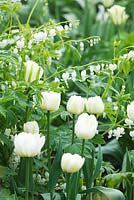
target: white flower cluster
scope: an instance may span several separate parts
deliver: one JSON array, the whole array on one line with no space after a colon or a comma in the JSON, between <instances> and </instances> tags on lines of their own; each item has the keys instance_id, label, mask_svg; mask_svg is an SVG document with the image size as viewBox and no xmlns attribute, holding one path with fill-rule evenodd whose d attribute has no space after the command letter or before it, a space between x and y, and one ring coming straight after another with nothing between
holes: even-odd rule
<instances>
[{"instance_id":1,"label":"white flower cluster","mask_svg":"<svg viewBox=\"0 0 134 200\"><path fill-rule=\"evenodd\" d=\"M97 38L91 38L89 41L89 43L91 47L99 43L100 39L101 41L100 37L95 37Z\"/></svg>"},{"instance_id":2,"label":"white flower cluster","mask_svg":"<svg viewBox=\"0 0 134 200\"><path fill-rule=\"evenodd\" d=\"M118 127L117 128L109 131L108 134L108 138L115 137L116 137L117 140L125 134L125 132L124 128Z\"/></svg>"},{"instance_id":3,"label":"white flower cluster","mask_svg":"<svg viewBox=\"0 0 134 200\"><path fill-rule=\"evenodd\" d=\"M134 51L132 50L130 51L126 54L125 53L122 57L121 55L121 58L130 60L134 61ZM121 62L120 60L119 63Z\"/></svg>"},{"instance_id":4,"label":"white flower cluster","mask_svg":"<svg viewBox=\"0 0 134 200\"><path fill-rule=\"evenodd\" d=\"M41 176L38 172L37 176L36 174L33 174L33 178L35 182L39 183L40 185L44 185L46 183L46 179L41 177Z\"/></svg>"}]
</instances>

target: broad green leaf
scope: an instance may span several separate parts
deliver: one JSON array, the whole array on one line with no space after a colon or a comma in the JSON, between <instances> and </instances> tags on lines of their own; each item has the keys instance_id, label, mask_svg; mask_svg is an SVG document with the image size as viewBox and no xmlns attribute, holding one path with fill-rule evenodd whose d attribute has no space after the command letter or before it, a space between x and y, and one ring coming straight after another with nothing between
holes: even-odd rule
<instances>
[{"instance_id":1,"label":"broad green leaf","mask_svg":"<svg viewBox=\"0 0 134 200\"><path fill-rule=\"evenodd\" d=\"M52 165L50 172L49 179L49 187L50 191L53 191L55 187L57 182L58 182L59 177L62 172L61 165L62 148L61 142L60 140L58 147L57 153Z\"/></svg>"},{"instance_id":2,"label":"broad green leaf","mask_svg":"<svg viewBox=\"0 0 134 200\"><path fill-rule=\"evenodd\" d=\"M105 144L105 142L102 135L96 134L98 135L94 135L96 136L92 139L91 140L92 143L97 144Z\"/></svg>"},{"instance_id":3,"label":"broad green leaf","mask_svg":"<svg viewBox=\"0 0 134 200\"><path fill-rule=\"evenodd\" d=\"M50 195L50 193L43 193L45 194L41 194L41 196L43 199L44 200L51 200ZM60 194L56 193L53 194L53 199L56 200L61 200Z\"/></svg>"},{"instance_id":4,"label":"broad green leaf","mask_svg":"<svg viewBox=\"0 0 134 200\"><path fill-rule=\"evenodd\" d=\"M82 192L85 193L85 192L88 193L94 193L98 192L103 194L105 196L106 200L125 200L125 197L122 192L116 189L108 188L100 186L95 186L97 187L90 188ZM102 198L101 200L103 200Z\"/></svg>"}]
</instances>

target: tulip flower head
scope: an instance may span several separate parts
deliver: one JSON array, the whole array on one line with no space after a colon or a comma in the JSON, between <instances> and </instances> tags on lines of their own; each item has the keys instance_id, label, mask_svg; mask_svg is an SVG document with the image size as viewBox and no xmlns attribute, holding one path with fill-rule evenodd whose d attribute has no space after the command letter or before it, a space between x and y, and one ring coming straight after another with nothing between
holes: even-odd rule
<instances>
[{"instance_id":1,"label":"tulip flower head","mask_svg":"<svg viewBox=\"0 0 134 200\"><path fill-rule=\"evenodd\" d=\"M28 60L28 61L24 63L25 69L25 80L26 82L30 82L30 83L36 80L38 80L42 77L43 73L43 70L38 64L31 60Z\"/></svg>"},{"instance_id":2,"label":"tulip flower head","mask_svg":"<svg viewBox=\"0 0 134 200\"><path fill-rule=\"evenodd\" d=\"M120 25L124 23L128 18L128 16L125 11L125 7L119 6L120 5L116 5L112 6L109 10L108 8L108 11L113 23L116 25Z\"/></svg>"},{"instance_id":3,"label":"tulip flower head","mask_svg":"<svg viewBox=\"0 0 134 200\"><path fill-rule=\"evenodd\" d=\"M88 98L86 105L87 112L94 114L99 114L103 113L104 109L104 104L100 96L94 96L96 97L92 97Z\"/></svg>"},{"instance_id":4,"label":"tulip flower head","mask_svg":"<svg viewBox=\"0 0 134 200\"><path fill-rule=\"evenodd\" d=\"M134 123L134 101L133 101L128 105L127 106L127 113L128 119L132 120Z\"/></svg>"},{"instance_id":5,"label":"tulip flower head","mask_svg":"<svg viewBox=\"0 0 134 200\"><path fill-rule=\"evenodd\" d=\"M24 123L23 127L24 131L24 132L29 133L35 134L38 133L39 135L39 127L37 122L35 121L31 121Z\"/></svg>"},{"instance_id":6,"label":"tulip flower head","mask_svg":"<svg viewBox=\"0 0 134 200\"><path fill-rule=\"evenodd\" d=\"M82 167L84 163L85 159L80 156L81 155L75 154L74 154L67 153L63 154L61 161L61 167L64 172L70 173L74 173L79 171Z\"/></svg>"},{"instance_id":7,"label":"tulip flower head","mask_svg":"<svg viewBox=\"0 0 134 200\"><path fill-rule=\"evenodd\" d=\"M75 96L71 96L68 101L67 104L67 111L73 114L79 115L80 114L84 111L84 102L85 102L83 98L80 96L79 96L73 95Z\"/></svg>"},{"instance_id":8,"label":"tulip flower head","mask_svg":"<svg viewBox=\"0 0 134 200\"><path fill-rule=\"evenodd\" d=\"M47 110L53 112L58 110L60 105L61 99L61 94L56 92L51 91L49 92L46 91L41 93L42 95L42 103L41 105L42 109Z\"/></svg>"},{"instance_id":9,"label":"tulip flower head","mask_svg":"<svg viewBox=\"0 0 134 200\"><path fill-rule=\"evenodd\" d=\"M41 149L43 146L45 142L45 136L40 137L40 135L39 134L35 134L22 132L17 135L15 135L14 144L15 148L15 152L18 156L23 157L33 157L40 153Z\"/></svg>"},{"instance_id":10,"label":"tulip flower head","mask_svg":"<svg viewBox=\"0 0 134 200\"><path fill-rule=\"evenodd\" d=\"M80 139L86 139L84 140L92 139L95 135L97 131L98 122L97 121L95 116L93 115L89 115L86 113L84 113L79 116L77 121L75 125L75 132L76 136Z\"/></svg>"}]
</instances>

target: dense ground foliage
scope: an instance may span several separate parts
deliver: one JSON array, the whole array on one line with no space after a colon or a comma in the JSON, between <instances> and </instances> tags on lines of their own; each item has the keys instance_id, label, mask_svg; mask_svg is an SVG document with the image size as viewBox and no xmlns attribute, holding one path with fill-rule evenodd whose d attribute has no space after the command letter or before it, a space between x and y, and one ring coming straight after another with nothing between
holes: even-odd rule
<instances>
[{"instance_id":1,"label":"dense ground foliage","mask_svg":"<svg viewBox=\"0 0 134 200\"><path fill-rule=\"evenodd\" d=\"M111 200L134 200L134 194L134 90L134 12L134 0L106 0L62 0L0 0L0 7L0 120L0 200L23 200L43 199L94 200L104 199ZM115 13L110 8L115 4L117 9Z\"/></svg>"}]
</instances>

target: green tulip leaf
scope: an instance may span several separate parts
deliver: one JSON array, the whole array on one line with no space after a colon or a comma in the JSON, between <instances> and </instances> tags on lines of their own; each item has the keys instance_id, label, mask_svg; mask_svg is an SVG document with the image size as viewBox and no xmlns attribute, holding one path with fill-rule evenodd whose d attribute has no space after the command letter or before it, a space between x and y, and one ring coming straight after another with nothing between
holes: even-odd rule
<instances>
[{"instance_id":1,"label":"green tulip leaf","mask_svg":"<svg viewBox=\"0 0 134 200\"><path fill-rule=\"evenodd\" d=\"M90 193L94 193L98 192L96 193L100 193L102 194L104 198L102 199L106 198L106 200L125 200L125 197L122 192L116 189L108 188L100 186L95 186L97 187L90 188L82 192L85 193L83 192Z\"/></svg>"},{"instance_id":2,"label":"green tulip leaf","mask_svg":"<svg viewBox=\"0 0 134 200\"><path fill-rule=\"evenodd\" d=\"M53 191L55 187L57 182L58 182L59 177L62 172L61 165L62 148L61 142L60 140L58 147L57 153L52 165L50 172L49 179L49 187L50 191Z\"/></svg>"}]
</instances>

